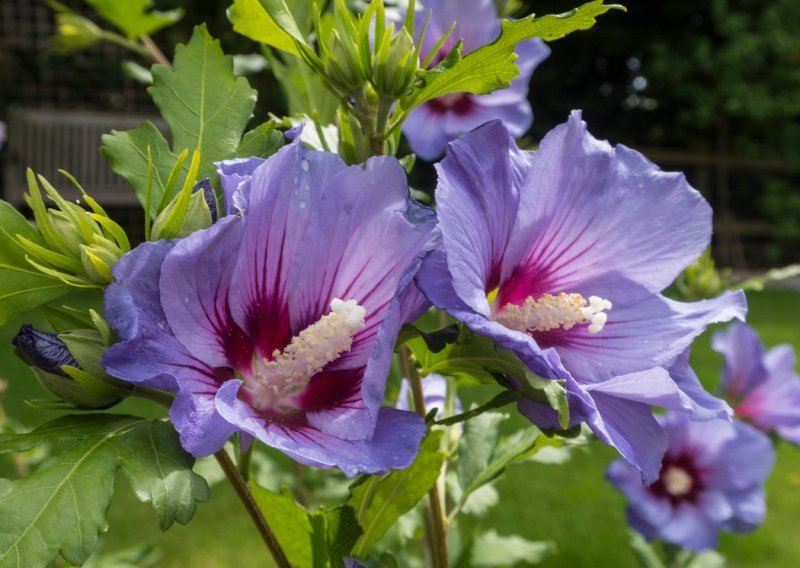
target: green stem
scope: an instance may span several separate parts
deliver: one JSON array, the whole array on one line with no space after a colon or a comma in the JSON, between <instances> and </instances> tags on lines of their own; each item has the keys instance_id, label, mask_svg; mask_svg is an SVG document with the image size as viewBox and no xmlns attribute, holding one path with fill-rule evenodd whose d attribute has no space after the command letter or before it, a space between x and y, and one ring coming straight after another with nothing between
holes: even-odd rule
<instances>
[{"instance_id":1,"label":"green stem","mask_svg":"<svg viewBox=\"0 0 800 568\"><path fill-rule=\"evenodd\" d=\"M116 33L107 31L103 31L101 34L101 39L120 46L132 51L146 58L151 58L151 56L146 49L137 43L130 40Z\"/></svg>"},{"instance_id":2,"label":"green stem","mask_svg":"<svg viewBox=\"0 0 800 568\"><path fill-rule=\"evenodd\" d=\"M158 47L148 34L142 34L139 38L146 51L146 54L155 62L163 65L167 67L171 67L171 63L169 60Z\"/></svg>"},{"instance_id":3,"label":"green stem","mask_svg":"<svg viewBox=\"0 0 800 568\"><path fill-rule=\"evenodd\" d=\"M226 452L224 448L215 453L214 456L248 512L279 568L292 568L256 502L240 469L246 472L249 468L250 449L243 454L248 458L240 460L239 469L234 464ZM134 387L131 392L135 396L156 402L169 408L174 400L168 393L140 387Z\"/></svg>"},{"instance_id":4,"label":"green stem","mask_svg":"<svg viewBox=\"0 0 800 568\"><path fill-rule=\"evenodd\" d=\"M426 531L429 541L429 547L432 559L433 568L448 568L447 531L447 521L444 509L442 497L439 490L438 478L428 493L430 506L428 520L428 524L431 530ZM400 362L402 371L411 383L416 412L424 418L427 413L424 401L424 394L420 375L412 361L410 352L404 345L400 350Z\"/></svg>"},{"instance_id":5,"label":"green stem","mask_svg":"<svg viewBox=\"0 0 800 568\"><path fill-rule=\"evenodd\" d=\"M235 489L237 494L248 512L279 568L291 568L290 564L255 500L246 481L242 477L230 458L224 448L214 454L214 455L222 469Z\"/></svg>"},{"instance_id":6,"label":"green stem","mask_svg":"<svg viewBox=\"0 0 800 568\"><path fill-rule=\"evenodd\" d=\"M502 407L512 403L517 402L520 398L520 393L515 391L504 391L499 394L483 405L457 415L456 415L434 422L438 425L448 426L462 422L481 414L489 410Z\"/></svg>"},{"instance_id":7,"label":"green stem","mask_svg":"<svg viewBox=\"0 0 800 568\"><path fill-rule=\"evenodd\" d=\"M242 478L249 479L249 474L254 443L251 443L249 448L243 452L241 450L241 438L239 437L237 444L239 451L238 453L239 457L237 465L238 466L238 470Z\"/></svg>"}]
</instances>

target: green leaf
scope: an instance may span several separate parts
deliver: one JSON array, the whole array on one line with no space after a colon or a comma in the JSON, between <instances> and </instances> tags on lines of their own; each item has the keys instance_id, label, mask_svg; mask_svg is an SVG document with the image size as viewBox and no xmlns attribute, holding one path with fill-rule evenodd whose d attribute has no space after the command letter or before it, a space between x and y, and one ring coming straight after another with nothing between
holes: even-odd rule
<instances>
[{"instance_id":1,"label":"green leaf","mask_svg":"<svg viewBox=\"0 0 800 568\"><path fill-rule=\"evenodd\" d=\"M280 61L278 57L270 57L270 66L276 78L282 87L288 107L288 114L292 116L305 114L310 116L316 113L319 122L324 125L334 123L339 102L339 98L330 91L324 84L322 80L303 60L296 58L288 58L284 61Z\"/></svg>"},{"instance_id":2,"label":"green leaf","mask_svg":"<svg viewBox=\"0 0 800 568\"><path fill-rule=\"evenodd\" d=\"M515 535L511 536L500 536L493 529L479 535L472 546L472 561L471 566L480 567L502 567L509 566L519 563L538 563L554 552L555 548L552 542L534 542Z\"/></svg>"},{"instance_id":3,"label":"green leaf","mask_svg":"<svg viewBox=\"0 0 800 568\"><path fill-rule=\"evenodd\" d=\"M167 141L158 129L147 120L134 130L124 131L114 131L101 137L102 145L100 149L107 159L113 171L127 182L133 188L139 202L144 206L148 179L148 147L153 163L153 179L150 206L151 218L158 214L158 206L164 198L165 203L170 201L175 195L163 196L170 173L178 158L169 148ZM182 171L184 176L189 165L184 165ZM178 182L175 186L179 187L183 184Z\"/></svg>"},{"instance_id":4,"label":"green leaf","mask_svg":"<svg viewBox=\"0 0 800 568\"><path fill-rule=\"evenodd\" d=\"M215 172L214 162L234 157L240 143L243 131L252 114L257 96L245 78L234 76L232 58L224 55L218 42L209 35L204 24L196 28L188 44L177 46L172 69L158 64L153 67L153 86L147 89L173 133L173 151L200 149L201 155L200 178L212 176Z\"/></svg>"},{"instance_id":5,"label":"green leaf","mask_svg":"<svg viewBox=\"0 0 800 568\"><path fill-rule=\"evenodd\" d=\"M9 204L0 200L0 324L7 322L11 317L28 312L67 293L71 288L59 280L45 275L28 263L23 249L17 245L16 235L20 235L35 244L43 247L47 246L39 234L26 219Z\"/></svg>"},{"instance_id":6,"label":"green leaf","mask_svg":"<svg viewBox=\"0 0 800 568\"><path fill-rule=\"evenodd\" d=\"M171 424L161 421L153 421L138 426L113 441L113 445L118 453L123 473L140 501L151 502L157 513L161 530L167 530L175 521L186 525L194 515L197 502L207 500L209 496L208 486L203 478L191 472L195 460L183 450L179 438Z\"/></svg>"},{"instance_id":7,"label":"green leaf","mask_svg":"<svg viewBox=\"0 0 800 568\"><path fill-rule=\"evenodd\" d=\"M272 155L284 145L284 138L281 132L277 131L273 121L268 121L245 133L237 150L236 155L243 157L252 157L267 158Z\"/></svg>"},{"instance_id":8,"label":"green leaf","mask_svg":"<svg viewBox=\"0 0 800 568\"><path fill-rule=\"evenodd\" d=\"M331 563L335 566L341 566L341 557L347 555L362 532L352 508L347 506L329 510L321 509L312 516L296 502L288 488L282 487L280 493L275 493L259 486L252 477L250 483L256 503L268 519L276 519L269 525L292 566L327 566Z\"/></svg>"},{"instance_id":9,"label":"green leaf","mask_svg":"<svg viewBox=\"0 0 800 568\"><path fill-rule=\"evenodd\" d=\"M284 2L270 2L270 0L235 0L228 10L228 18L233 25L235 31L253 40L273 47L299 57L300 53L296 46L295 39L305 41L303 35ZM266 7L271 4L273 10L278 10L274 19ZM281 25L288 25L291 32L284 29ZM287 13L291 17L287 19Z\"/></svg>"},{"instance_id":10,"label":"green leaf","mask_svg":"<svg viewBox=\"0 0 800 568\"><path fill-rule=\"evenodd\" d=\"M155 11L150 11L152 0L86 0L102 18L118 28L130 38L136 38L141 35L153 33L180 20L184 13L182 9L176 9L165 12Z\"/></svg>"},{"instance_id":11,"label":"green leaf","mask_svg":"<svg viewBox=\"0 0 800 568\"><path fill-rule=\"evenodd\" d=\"M459 449L457 467L458 480L462 488L470 488L475 481L487 467L491 459L500 436L500 425L509 417L505 413L487 412L468 421L465 425L463 434L459 443Z\"/></svg>"},{"instance_id":12,"label":"green leaf","mask_svg":"<svg viewBox=\"0 0 800 568\"><path fill-rule=\"evenodd\" d=\"M460 502L463 506L470 494L482 486L492 481L502 474L507 467L531 455L535 451L537 438L542 434L536 427L532 426L516 432L496 445L491 453L491 459L485 460L485 454L488 448L483 449L479 459L471 456L473 462L485 463L485 467L479 471L476 466L464 472L462 479L462 472L459 467L459 479L463 492ZM466 452L469 456L470 450L466 448L467 440L462 439L459 445L459 463L461 459L461 453ZM470 438L473 442L478 437L478 431ZM472 423L468 421L467 426Z\"/></svg>"},{"instance_id":13,"label":"green leaf","mask_svg":"<svg viewBox=\"0 0 800 568\"><path fill-rule=\"evenodd\" d=\"M349 555L359 538L363 533L353 508L348 505L331 510L327 510L315 516L324 515L326 523L326 535L328 547L328 555L332 566L344 566L340 558Z\"/></svg>"},{"instance_id":14,"label":"green leaf","mask_svg":"<svg viewBox=\"0 0 800 568\"><path fill-rule=\"evenodd\" d=\"M282 487L280 493L275 493L259 486L252 478L250 484L255 500L267 519L275 519L269 525L291 565L296 566L312 566L312 540L313 530L310 518L306 510L297 503L288 488Z\"/></svg>"},{"instance_id":15,"label":"green leaf","mask_svg":"<svg viewBox=\"0 0 800 568\"><path fill-rule=\"evenodd\" d=\"M560 424L564 429L569 428L569 408L563 381L541 378L531 373L522 362L510 351L497 348L492 340L473 332L467 326L462 326L456 343L447 344L439 352L433 352L424 337L420 336L407 341L407 345L414 355L421 367L421 374L437 373L463 380L491 384L496 382L496 375L505 375L514 378L519 382L522 394L526 398L550 407L557 411Z\"/></svg>"},{"instance_id":16,"label":"green leaf","mask_svg":"<svg viewBox=\"0 0 800 568\"><path fill-rule=\"evenodd\" d=\"M353 554L358 557L366 557L377 542L402 515L413 508L426 494L438 479L445 456L439 449L443 431L439 430L430 433L421 446L419 454L411 466L403 470L393 472L384 476L368 476L357 482L351 488L351 494L347 503L355 510L357 519L364 532L353 549Z\"/></svg>"},{"instance_id":17,"label":"green leaf","mask_svg":"<svg viewBox=\"0 0 800 568\"><path fill-rule=\"evenodd\" d=\"M140 499L152 502L159 516L161 528L168 528L175 519L184 524L193 516L197 501L208 498L208 489L204 480L192 472L193 458L182 450L176 433L169 424L125 415L95 414L63 417L42 426L30 433L16 436L0 435L0 452L24 451L46 442L63 450L55 460L47 462L29 477L17 480L0 479L0 566L46 566L59 555L72 564L82 564L91 554L97 543L99 534L107 528L106 514L114 489L116 474L121 470Z\"/></svg>"},{"instance_id":18,"label":"green leaf","mask_svg":"<svg viewBox=\"0 0 800 568\"><path fill-rule=\"evenodd\" d=\"M438 353L447 347L447 345L455 343L458 339L459 335L459 330L457 325L448 326L433 332L425 332L410 324L406 324L401 329L398 335L397 344L403 344L415 338L421 338L424 342L427 349L434 353Z\"/></svg>"},{"instance_id":19,"label":"green leaf","mask_svg":"<svg viewBox=\"0 0 800 568\"><path fill-rule=\"evenodd\" d=\"M418 81L410 93L400 101L401 109L409 110L429 100L451 93L464 92L483 94L508 87L511 81L520 74L515 62L517 56L514 51L518 43L534 38L541 38L547 41L555 40L575 31L590 29L595 23L595 18L613 8L622 8L614 5L604 5L602 0L594 0L566 13L558 15L547 15L540 18L533 16L517 20L506 20L502 22L501 34L495 41L471 52L462 58L458 49L452 50L447 59L431 70L418 71Z\"/></svg>"}]
</instances>

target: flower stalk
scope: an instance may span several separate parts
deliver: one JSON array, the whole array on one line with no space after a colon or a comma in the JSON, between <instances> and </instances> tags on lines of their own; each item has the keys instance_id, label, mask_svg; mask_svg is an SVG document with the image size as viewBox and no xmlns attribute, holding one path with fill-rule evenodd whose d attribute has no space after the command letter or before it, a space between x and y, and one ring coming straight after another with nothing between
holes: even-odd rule
<instances>
[{"instance_id":1,"label":"flower stalk","mask_svg":"<svg viewBox=\"0 0 800 568\"><path fill-rule=\"evenodd\" d=\"M427 533L433 568L445 568L449 567L447 544L447 520L439 487L438 478L428 493L430 507L426 520L428 527ZM417 413L424 417L427 411L425 405L421 378L415 365L412 360L410 351L404 346L399 351L402 372L408 379L411 385L415 409Z\"/></svg>"},{"instance_id":2,"label":"flower stalk","mask_svg":"<svg viewBox=\"0 0 800 568\"><path fill-rule=\"evenodd\" d=\"M247 483L241 475L224 448L214 454L217 461L228 478L257 528L274 559L276 564L280 568L291 568L290 564L255 500Z\"/></svg>"}]
</instances>

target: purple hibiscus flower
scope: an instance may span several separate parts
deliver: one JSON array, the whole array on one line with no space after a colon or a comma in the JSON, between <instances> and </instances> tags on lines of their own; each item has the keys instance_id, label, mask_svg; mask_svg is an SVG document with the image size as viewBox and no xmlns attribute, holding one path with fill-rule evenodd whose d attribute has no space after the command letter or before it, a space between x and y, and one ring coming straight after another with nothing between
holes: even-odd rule
<instances>
[{"instance_id":1,"label":"purple hibiscus flower","mask_svg":"<svg viewBox=\"0 0 800 568\"><path fill-rule=\"evenodd\" d=\"M779 345L767 352L754 330L745 324L734 324L723 332L715 333L712 343L713 347L725 357L726 364L722 379L723 395L732 403L736 416L767 432L774 431L780 436L793 443L800 444L800 377L795 370L796 359L793 348L789 345Z\"/></svg>"},{"instance_id":2,"label":"purple hibiscus flower","mask_svg":"<svg viewBox=\"0 0 800 568\"><path fill-rule=\"evenodd\" d=\"M362 166L347 167L335 154L312 151L294 142L266 161L256 159L220 165L226 202L241 210L182 240L145 243L121 259L114 267L115 282L106 290L105 315L122 341L107 352L103 364L112 375L132 382L178 393L169 413L185 449L199 457L215 452L237 431L256 438L303 463L320 467L339 467L346 475L381 472L410 465L426 430L421 418L413 413L380 407L398 328L425 308L427 304L412 284L413 272L436 227L431 215L410 202L403 168L392 158L374 158Z\"/></svg>"},{"instance_id":3,"label":"purple hibiscus flower","mask_svg":"<svg viewBox=\"0 0 800 568\"><path fill-rule=\"evenodd\" d=\"M530 128L534 116L528 99L528 87L533 71L551 52L542 40L536 39L520 43L516 50L520 76L513 80L509 88L480 96L467 93L453 93L427 102L412 111L402 128L413 151L423 159L432 160L442 155L453 138L493 119L503 120L513 136L520 137ZM430 11L430 21L422 43L421 56L424 60L455 21L455 29L432 60L432 66L438 64L456 44L459 39L463 40L463 50L465 54L495 40L499 35L501 27L493 0L427 0L416 16L415 29L421 30Z\"/></svg>"},{"instance_id":4,"label":"purple hibiscus flower","mask_svg":"<svg viewBox=\"0 0 800 568\"><path fill-rule=\"evenodd\" d=\"M701 420L731 414L726 404L705 392L687 364L689 345L710 323L744 317L745 302L743 293L728 293L717 299L694 303L673 302L658 293L706 248L711 234L711 209L681 174L664 173L634 150L598 141L589 135L578 111L567 122L547 134L537 152L520 152L500 121L490 122L450 144L447 157L437 166L439 177L436 198L444 248L427 257L417 279L422 290L434 304L517 355L531 371L543 377L566 380L572 424L586 421L599 438L611 445L642 471L645 481L655 481L666 445L665 436L650 412L651 405L686 410ZM518 408L538 426L557 429L558 419L551 408L523 399Z\"/></svg>"},{"instance_id":5,"label":"purple hibiscus flower","mask_svg":"<svg viewBox=\"0 0 800 568\"><path fill-rule=\"evenodd\" d=\"M657 481L648 487L642 485L639 473L622 460L612 463L607 472L608 480L628 498L627 515L631 526L649 540L660 539L694 551L716 548L719 531L750 532L760 525L766 512L764 486L774 464L775 454L770 440L758 430L738 421L713 420L702 422L691 421L684 413L658 417L668 435L669 443Z\"/></svg>"}]
</instances>

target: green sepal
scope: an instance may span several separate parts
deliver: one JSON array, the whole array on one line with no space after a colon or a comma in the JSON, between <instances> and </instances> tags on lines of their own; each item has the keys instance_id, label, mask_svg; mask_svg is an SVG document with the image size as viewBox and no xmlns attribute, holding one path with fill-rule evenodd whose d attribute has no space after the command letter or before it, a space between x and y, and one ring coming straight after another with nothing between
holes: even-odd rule
<instances>
[{"instance_id":1,"label":"green sepal","mask_svg":"<svg viewBox=\"0 0 800 568\"><path fill-rule=\"evenodd\" d=\"M108 396L89 391L79 383L68 377L45 371L35 367L31 367L32 372L44 389L57 397L78 408L85 409L100 409L109 407L119 400L119 396Z\"/></svg>"}]
</instances>

